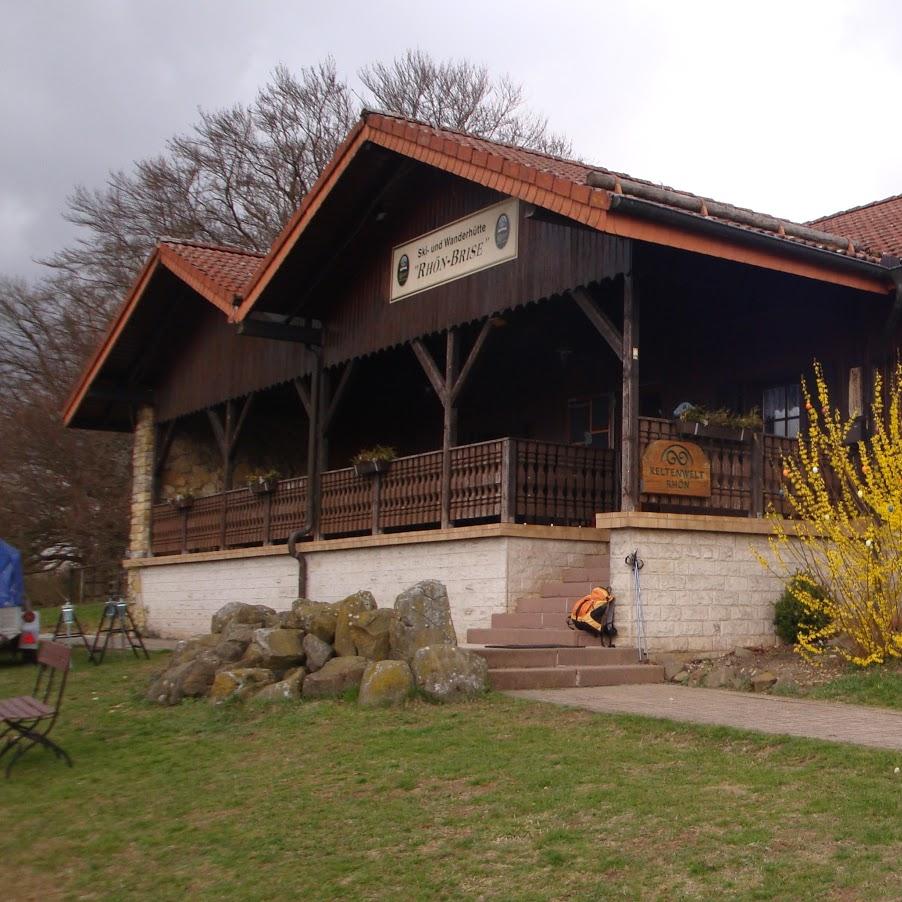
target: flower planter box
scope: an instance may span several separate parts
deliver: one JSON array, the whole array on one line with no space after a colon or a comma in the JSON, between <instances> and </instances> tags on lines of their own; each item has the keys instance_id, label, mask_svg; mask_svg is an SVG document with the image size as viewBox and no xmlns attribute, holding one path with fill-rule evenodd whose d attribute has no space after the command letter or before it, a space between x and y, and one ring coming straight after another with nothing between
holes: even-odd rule
<instances>
[{"instance_id":1,"label":"flower planter box","mask_svg":"<svg viewBox=\"0 0 902 902\"><path fill-rule=\"evenodd\" d=\"M382 460L372 459L358 462L353 464L355 473L358 477L371 476L377 473L386 473L390 468L392 461L388 460Z\"/></svg>"},{"instance_id":2,"label":"flower planter box","mask_svg":"<svg viewBox=\"0 0 902 902\"><path fill-rule=\"evenodd\" d=\"M675 425L679 434L685 436L704 437L737 442L750 442L757 429L708 424L694 422L676 421Z\"/></svg>"},{"instance_id":3,"label":"flower planter box","mask_svg":"<svg viewBox=\"0 0 902 902\"><path fill-rule=\"evenodd\" d=\"M266 479L264 480L259 480L248 483L248 487L253 494L258 495L267 495L275 492L278 486L278 479Z\"/></svg>"}]
</instances>

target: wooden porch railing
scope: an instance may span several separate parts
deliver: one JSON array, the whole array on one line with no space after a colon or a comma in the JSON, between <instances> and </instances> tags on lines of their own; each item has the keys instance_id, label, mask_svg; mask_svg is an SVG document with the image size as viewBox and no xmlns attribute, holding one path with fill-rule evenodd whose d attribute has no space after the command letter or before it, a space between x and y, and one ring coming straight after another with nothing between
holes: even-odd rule
<instances>
[{"instance_id":1,"label":"wooden porch railing","mask_svg":"<svg viewBox=\"0 0 902 902\"><path fill-rule=\"evenodd\" d=\"M456 524L496 521L564 525L593 525L595 513L618 508L615 451L512 438L506 438L451 448L451 520ZM307 477L279 481L274 492L258 495L245 488L198 498L180 507L167 503L154 505L152 516L153 553L159 555L285 542L290 533L307 522ZM320 533L331 537L435 527L441 522L442 452L436 451L395 459L387 472L359 477L352 467L322 473Z\"/></svg>"},{"instance_id":2,"label":"wooden porch railing","mask_svg":"<svg viewBox=\"0 0 902 902\"><path fill-rule=\"evenodd\" d=\"M783 459L796 451L796 440L746 430L742 437L735 440L699 435L683 435L674 421L654 418L640 418L639 452L640 460L649 443L660 439L687 440L700 445L711 463L711 497L690 497L648 493L641 493L641 509L671 512L694 512L708 514L757 516L764 513L771 504L778 513L789 516L791 508L781 492Z\"/></svg>"}]
</instances>

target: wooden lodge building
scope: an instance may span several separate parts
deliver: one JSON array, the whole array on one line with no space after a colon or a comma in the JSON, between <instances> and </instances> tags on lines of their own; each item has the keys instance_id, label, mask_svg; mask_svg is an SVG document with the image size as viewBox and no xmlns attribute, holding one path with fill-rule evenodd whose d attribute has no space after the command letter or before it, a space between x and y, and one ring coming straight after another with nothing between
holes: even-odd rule
<instances>
[{"instance_id":1,"label":"wooden lodge building","mask_svg":"<svg viewBox=\"0 0 902 902\"><path fill-rule=\"evenodd\" d=\"M384 605L416 580L433 577L447 584L458 634L485 645L568 645L577 642L564 626L564 606L600 580L614 586L622 642L635 638L634 583L624 557L638 548L649 650L723 648L773 642L772 605L781 588L752 556L767 540L766 506L781 508L780 465L804 419L798 380L818 357L844 411L866 412L872 371L895 356L902 295L902 202L893 199L803 226L588 166L377 113L365 113L266 256L163 238L145 266L72 394L63 415L71 427L135 432L129 583L151 632L182 637L206 630L211 612L232 599L287 607L301 591L326 602L368 587ZM764 429L735 430L683 423L673 413L681 402L764 414ZM352 466L354 455L381 444L397 450L390 464ZM293 535L301 565L287 551Z\"/></svg>"}]
</instances>

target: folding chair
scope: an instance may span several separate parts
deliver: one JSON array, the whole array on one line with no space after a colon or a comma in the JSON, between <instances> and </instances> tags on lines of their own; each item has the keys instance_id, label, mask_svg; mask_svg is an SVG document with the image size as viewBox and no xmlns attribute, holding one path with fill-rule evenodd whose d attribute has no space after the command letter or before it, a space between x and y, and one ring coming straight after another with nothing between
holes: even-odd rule
<instances>
[{"instance_id":1,"label":"folding chair","mask_svg":"<svg viewBox=\"0 0 902 902\"><path fill-rule=\"evenodd\" d=\"M0 754L0 760L11 751L12 756L4 774L9 778L12 767L21 756L32 747L39 744L49 749L71 767L72 763L70 756L57 744L48 738L58 716L70 666L71 650L62 644L44 641L40 646L37 657L38 672L33 695L16 697L0 700L0 727L5 727L0 734L0 741L6 739Z\"/></svg>"}]
</instances>

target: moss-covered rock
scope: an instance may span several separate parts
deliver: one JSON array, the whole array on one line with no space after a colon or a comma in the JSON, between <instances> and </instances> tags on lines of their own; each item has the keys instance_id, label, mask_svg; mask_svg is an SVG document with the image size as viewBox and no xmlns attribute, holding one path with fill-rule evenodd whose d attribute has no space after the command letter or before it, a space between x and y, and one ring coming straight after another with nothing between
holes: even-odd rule
<instances>
[{"instance_id":1,"label":"moss-covered rock","mask_svg":"<svg viewBox=\"0 0 902 902\"><path fill-rule=\"evenodd\" d=\"M292 621L295 627L316 636L326 643L332 644L335 636L338 609L336 604L316 602L303 598L299 598L292 604Z\"/></svg>"},{"instance_id":2,"label":"moss-covered rock","mask_svg":"<svg viewBox=\"0 0 902 902\"><path fill-rule=\"evenodd\" d=\"M427 697L437 701L450 701L477 696L486 692L488 688L488 667L484 658L473 652L450 645L434 645L419 649L415 654L411 665L416 685Z\"/></svg>"},{"instance_id":3,"label":"moss-covered rock","mask_svg":"<svg viewBox=\"0 0 902 902\"><path fill-rule=\"evenodd\" d=\"M337 616L334 643L332 643L338 656L353 656L358 654L358 650L351 633L351 626L352 618L365 611L373 611L377 607L375 599L369 591L361 590L349 596L337 603Z\"/></svg>"},{"instance_id":4,"label":"moss-covered rock","mask_svg":"<svg viewBox=\"0 0 902 902\"><path fill-rule=\"evenodd\" d=\"M409 697L414 688L414 681L411 669L407 662L391 660L380 660L369 663L365 671L361 682L358 703L363 706L397 705Z\"/></svg>"},{"instance_id":5,"label":"moss-covered rock","mask_svg":"<svg viewBox=\"0 0 902 902\"><path fill-rule=\"evenodd\" d=\"M307 676L304 681L302 691L302 698L323 698L340 696L350 689L359 687L364 673L369 662L364 658L357 656L334 657L326 662L320 670Z\"/></svg>"},{"instance_id":6,"label":"moss-covered rock","mask_svg":"<svg viewBox=\"0 0 902 902\"><path fill-rule=\"evenodd\" d=\"M349 613L348 619L350 638L356 649L356 653L370 660L380 661L390 657L390 637L392 626L397 616L393 609L377 609Z\"/></svg>"},{"instance_id":7,"label":"moss-covered rock","mask_svg":"<svg viewBox=\"0 0 902 902\"><path fill-rule=\"evenodd\" d=\"M237 668L228 670L220 670L215 676L210 692L210 699L215 705L230 699L244 699L254 694L264 687L275 682L275 676L272 671L262 668Z\"/></svg>"},{"instance_id":8,"label":"moss-covered rock","mask_svg":"<svg viewBox=\"0 0 902 902\"><path fill-rule=\"evenodd\" d=\"M442 583L432 580L425 580L411 587L397 597L394 607L397 616L391 627L391 658L411 661L419 648L428 646L445 644L456 646L457 639L450 612L450 607L446 589Z\"/></svg>"}]
</instances>

